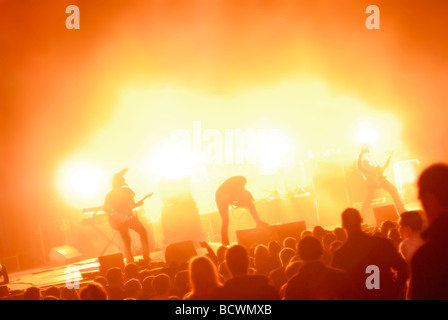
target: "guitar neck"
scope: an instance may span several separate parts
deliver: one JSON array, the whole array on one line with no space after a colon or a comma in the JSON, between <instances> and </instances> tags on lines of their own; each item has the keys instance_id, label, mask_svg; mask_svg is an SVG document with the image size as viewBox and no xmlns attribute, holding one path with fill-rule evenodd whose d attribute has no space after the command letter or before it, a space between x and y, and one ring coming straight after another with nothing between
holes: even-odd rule
<instances>
[{"instance_id":1,"label":"guitar neck","mask_svg":"<svg viewBox=\"0 0 448 320\"><path fill-rule=\"evenodd\" d=\"M151 193L149 194L148 194L139 201L140 202L142 202L153 195L155 193Z\"/></svg>"}]
</instances>

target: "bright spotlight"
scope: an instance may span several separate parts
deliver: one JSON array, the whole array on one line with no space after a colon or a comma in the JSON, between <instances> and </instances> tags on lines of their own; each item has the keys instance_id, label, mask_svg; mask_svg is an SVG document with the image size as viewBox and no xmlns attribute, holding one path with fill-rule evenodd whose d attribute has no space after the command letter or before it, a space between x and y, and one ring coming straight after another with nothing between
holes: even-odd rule
<instances>
[{"instance_id":1,"label":"bright spotlight","mask_svg":"<svg viewBox=\"0 0 448 320\"><path fill-rule=\"evenodd\" d=\"M276 132L271 132L266 136L260 139L258 147L258 157L260 168L260 173L266 175L275 174L281 165L282 164L282 160L288 153L289 149L284 137L280 133Z\"/></svg>"},{"instance_id":2,"label":"bright spotlight","mask_svg":"<svg viewBox=\"0 0 448 320\"><path fill-rule=\"evenodd\" d=\"M363 122L359 124L356 136L357 141L364 144L375 144L378 138L378 132L370 123L366 122Z\"/></svg>"},{"instance_id":3,"label":"bright spotlight","mask_svg":"<svg viewBox=\"0 0 448 320\"><path fill-rule=\"evenodd\" d=\"M156 154L152 162L152 168L155 172L155 173L159 178L170 179L178 179L187 177L191 175L192 171L193 161L191 153L187 148L182 147L174 145L168 145L161 148Z\"/></svg>"},{"instance_id":4,"label":"bright spotlight","mask_svg":"<svg viewBox=\"0 0 448 320\"><path fill-rule=\"evenodd\" d=\"M68 202L76 206L81 206L90 205L92 201L98 202L97 201L103 198L102 189L105 185L106 180L105 175L99 168L92 164L81 161L68 161L61 166L58 178L58 186L61 193Z\"/></svg>"}]
</instances>

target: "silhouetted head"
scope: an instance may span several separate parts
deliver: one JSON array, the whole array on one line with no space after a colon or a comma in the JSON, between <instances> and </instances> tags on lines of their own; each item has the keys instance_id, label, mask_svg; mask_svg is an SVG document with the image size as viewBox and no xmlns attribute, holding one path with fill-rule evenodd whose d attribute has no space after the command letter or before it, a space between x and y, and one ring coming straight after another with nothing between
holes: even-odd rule
<instances>
[{"instance_id":1,"label":"silhouetted head","mask_svg":"<svg viewBox=\"0 0 448 320\"><path fill-rule=\"evenodd\" d=\"M164 273L161 273L157 275L152 279L152 287L154 291L157 295L163 295L169 293L169 292L171 285L171 281L170 276Z\"/></svg>"},{"instance_id":2,"label":"silhouetted head","mask_svg":"<svg viewBox=\"0 0 448 320\"><path fill-rule=\"evenodd\" d=\"M139 268L138 267L135 263L128 263L124 268L124 275L125 275L127 280L134 278L138 279Z\"/></svg>"},{"instance_id":3,"label":"silhouetted head","mask_svg":"<svg viewBox=\"0 0 448 320\"><path fill-rule=\"evenodd\" d=\"M399 223L400 228L404 228L407 227L411 230L415 232L420 232L423 228L423 220L422 213L419 211L405 211L407 212L403 212L400 216Z\"/></svg>"},{"instance_id":4,"label":"silhouetted head","mask_svg":"<svg viewBox=\"0 0 448 320\"><path fill-rule=\"evenodd\" d=\"M66 287L62 287L64 288L61 288L61 300L80 300L79 294L77 290L74 288L70 289Z\"/></svg>"},{"instance_id":5,"label":"silhouetted head","mask_svg":"<svg viewBox=\"0 0 448 320\"><path fill-rule=\"evenodd\" d=\"M287 247L295 250L296 249L296 245L297 241L294 237L286 237L283 241L283 247L285 248Z\"/></svg>"},{"instance_id":6,"label":"silhouetted head","mask_svg":"<svg viewBox=\"0 0 448 320\"><path fill-rule=\"evenodd\" d=\"M190 272L190 284L193 291L198 292L206 292L207 288L219 286L219 277L216 265L206 256L198 256L191 259L189 268Z\"/></svg>"},{"instance_id":7,"label":"silhouetted head","mask_svg":"<svg viewBox=\"0 0 448 320\"><path fill-rule=\"evenodd\" d=\"M109 269L108 270L106 274L106 278L108 282L108 285L114 287L123 285L123 281L124 281L123 277L123 273L121 269L118 267L113 267Z\"/></svg>"},{"instance_id":8,"label":"silhouetted head","mask_svg":"<svg viewBox=\"0 0 448 320\"><path fill-rule=\"evenodd\" d=\"M349 234L352 233L361 231L361 225L363 221L363 220L360 213L357 209L353 208L348 208L343 211L343 212L341 216L342 218L342 226Z\"/></svg>"},{"instance_id":9,"label":"silhouetted head","mask_svg":"<svg viewBox=\"0 0 448 320\"><path fill-rule=\"evenodd\" d=\"M126 180L125 182L124 174L129 170L126 168L118 172L113 175L112 182L112 187L115 188L119 188L125 185L126 185Z\"/></svg>"},{"instance_id":10,"label":"silhouetted head","mask_svg":"<svg viewBox=\"0 0 448 320\"><path fill-rule=\"evenodd\" d=\"M107 300L108 298L107 292L105 288L100 284L95 282L92 282L85 287L81 289L80 294L81 301L82 300Z\"/></svg>"},{"instance_id":11,"label":"silhouetted head","mask_svg":"<svg viewBox=\"0 0 448 320\"><path fill-rule=\"evenodd\" d=\"M439 163L431 166L424 170L420 176L418 181L419 197L428 219L428 222L431 223L441 214L448 210L448 164Z\"/></svg>"},{"instance_id":12,"label":"silhouetted head","mask_svg":"<svg viewBox=\"0 0 448 320\"><path fill-rule=\"evenodd\" d=\"M152 285L152 282L155 277L156 276L151 275L146 277L145 277L142 282L142 290L144 294L149 295L155 294L155 290L154 292Z\"/></svg>"},{"instance_id":13,"label":"silhouetted head","mask_svg":"<svg viewBox=\"0 0 448 320\"><path fill-rule=\"evenodd\" d=\"M226 256L226 263L229 270L233 276L247 274L249 269L249 257L248 250L244 247L240 245L234 245L227 249Z\"/></svg>"},{"instance_id":14,"label":"silhouetted head","mask_svg":"<svg viewBox=\"0 0 448 320\"><path fill-rule=\"evenodd\" d=\"M347 238L347 234L344 228L342 228L338 227L334 229L333 232L336 237L336 239L342 242L345 242Z\"/></svg>"},{"instance_id":15,"label":"silhouetted head","mask_svg":"<svg viewBox=\"0 0 448 320\"><path fill-rule=\"evenodd\" d=\"M306 237L301 240L300 241L298 245L298 253L300 257L304 262L315 261L320 260L321 256L322 256L323 250L321 242L316 238L313 236L309 236L311 237Z\"/></svg>"},{"instance_id":16,"label":"silhouetted head","mask_svg":"<svg viewBox=\"0 0 448 320\"><path fill-rule=\"evenodd\" d=\"M42 298L41 289L35 286L31 286L26 289L24 293L24 300L41 300Z\"/></svg>"},{"instance_id":17,"label":"silhouetted head","mask_svg":"<svg viewBox=\"0 0 448 320\"><path fill-rule=\"evenodd\" d=\"M134 278L131 279L125 282L124 287L125 292L128 298L136 298L136 299L140 298L140 297L142 293L142 287L141 283L138 279Z\"/></svg>"},{"instance_id":18,"label":"silhouetted head","mask_svg":"<svg viewBox=\"0 0 448 320\"><path fill-rule=\"evenodd\" d=\"M323 237L326 231L325 230L322 226L318 225L316 225L313 229L312 234L313 232L313 236L320 240L322 240Z\"/></svg>"},{"instance_id":19,"label":"silhouetted head","mask_svg":"<svg viewBox=\"0 0 448 320\"><path fill-rule=\"evenodd\" d=\"M286 267L294 256L295 256L296 252L294 249L287 247L281 250L279 254L280 260L282 264L282 266Z\"/></svg>"},{"instance_id":20,"label":"silhouetted head","mask_svg":"<svg viewBox=\"0 0 448 320\"><path fill-rule=\"evenodd\" d=\"M179 289L183 289L188 290L186 289L190 288L190 274L189 270L182 270L178 272L177 272L174 277L174 285Z\"/></svg>"},{"instance_id":21,"label":"silhouetted head","mask_svg":"<svg viewBox=\"0 0 448 320\"><path fill-rule=\"evenodd\" d=\"M331 243L337 240L337 238L334 233L330 232L329 232L325 234L322 239L322 244L325 250L329 250L330 248Z\"/></svg>"},{"instance_id":22,"label":"silhouetted head","mask_svg":"<svg viewBox=\"0 0 448 320\"><path fill-rule=\"evenodd\" d=\"M45 291L45 296L51 296L55 297L59 299L61 297L61 293L59 288L55 286L53 286L49 288Z\"/></svg>"},{"instance_id":23,"label":"silhouetted head","mask_svg":"<svg viewBox=\"0 0 448 320\"><path fill-rule=\"evenodd\" d=\"M276 241L270 241L268 244L268 246L269 252L272 257L277 257L280 252L282 248L282 246Z\"/></svg>"},{"instance_id":24,"label":"silhouetted head","mask_svg":"<svg viewBox=\"0 0 448 320\"><path fill-rule=\"evenodd\" d=\"M301 232L300 239L302 239L308 236L313 236L313 232L309 230L304 230Z\"/></svg>"},{"instance_id":25,"label":"silhouetted head","mask_svg":"<svg viewBox=\"0 0 448 320\"><path fill-rule=\"evenodd\" d=\"M227 247L225 246L222 246L218 247L216 254L218 259L218 262L221 263L224 261L225 261L225 256L227 251Z\"/></svg>"},{"instance_id":26,"label":"silhouetted head","mask_svg":"<svg viewBox=\"0 0 448 320\"><path fill-rule=\"evenodd\" d=\"M395 228L396 226L394 222L389 220L386 220L381 223L380 232L387 236L390 229Z\"/></svg>"}]
</instances>

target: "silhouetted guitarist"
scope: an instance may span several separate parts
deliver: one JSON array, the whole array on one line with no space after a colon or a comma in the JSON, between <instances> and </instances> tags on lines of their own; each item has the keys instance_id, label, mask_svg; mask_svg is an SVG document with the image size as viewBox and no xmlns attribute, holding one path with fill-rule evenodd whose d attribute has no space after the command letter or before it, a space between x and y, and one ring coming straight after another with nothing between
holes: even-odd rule
<instances>
[{"instance_id":1,"label":"silhouetted guitarist","mask_svg":"<svg viewBox=\"0 0 448 320\"><path fill-rule=\"evenodd\" d=\"M134 261L131 245L131 241L129 229L136 231L140 237L142 247L143 263L148 263L150 259L149 244L147 231L139 220L133 209L135 209L143 204L143 200L152 195L152 193L148 195L143 199L138 202L135 202L135 194L127 185L124 176L128 169L124 169L114 175L112 181L112 189L106 196L104 206L104 210L109 216L109 222L112 228L119 231L124 244L124 254L126 258L126 262L129 263Z\"/></svg>"},{"instance_id":2,"label":"silhouetted guitarist","mask_svg":"<svg viewBox=\"0 0 448 320\"><path fill-rule=\"evenodd\" d=\"M361 208L361 212L365 219L369 216L369 209L370 209L372 200L374 199L375 193L378 189L384 189L390 194L394 202L398 215L406 210L402 202L397 189L387 178L384 174L384 172L391 162L392 152L383 166L378 165L375 161L370 158L370 145L366 144L362 146L362 147L357 159L357 167L360 171L366 181L367 189L364 201Z\"/></svg>"},{"instance_id":3,"label":"silhouetted guitarist","mask_svg":"<svg viewBox=\"0 0 448 320\"><path fill-rule=\"evenodd\" d=\"M241 176L233 176L222 183L215 193L215 199L222 222L221 231L221 240L223 245L229 245L228 227L229 225L229 206L240 207L247 208L256 223L257 227L268 226L268 224L260 219L254 203L254 199L252 195L245 187L247 181L245 177Z\"/></svg>"}]
</instances>

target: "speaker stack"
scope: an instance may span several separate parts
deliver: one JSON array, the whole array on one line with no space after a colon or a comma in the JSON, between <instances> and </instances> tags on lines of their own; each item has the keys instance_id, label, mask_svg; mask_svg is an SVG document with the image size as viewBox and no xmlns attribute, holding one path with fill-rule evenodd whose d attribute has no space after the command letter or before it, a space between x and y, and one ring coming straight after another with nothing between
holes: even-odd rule
<instances>
[{"instance_id":1,"label":"speaker stack","mask_svg":"<svg viewBox=\"0 0 448 320\"><path fill-rule=\"evenodd\" d=\"M201 220L200 222L199 210L195 202L191 192L190 182L188 178L172 180L161 180L159 183L159 188L163 204L161 215L161 220L164 238L163 241L166 244L183 241L190 239L200 239L202 235Z\"/></svg>"}]
</instances>

